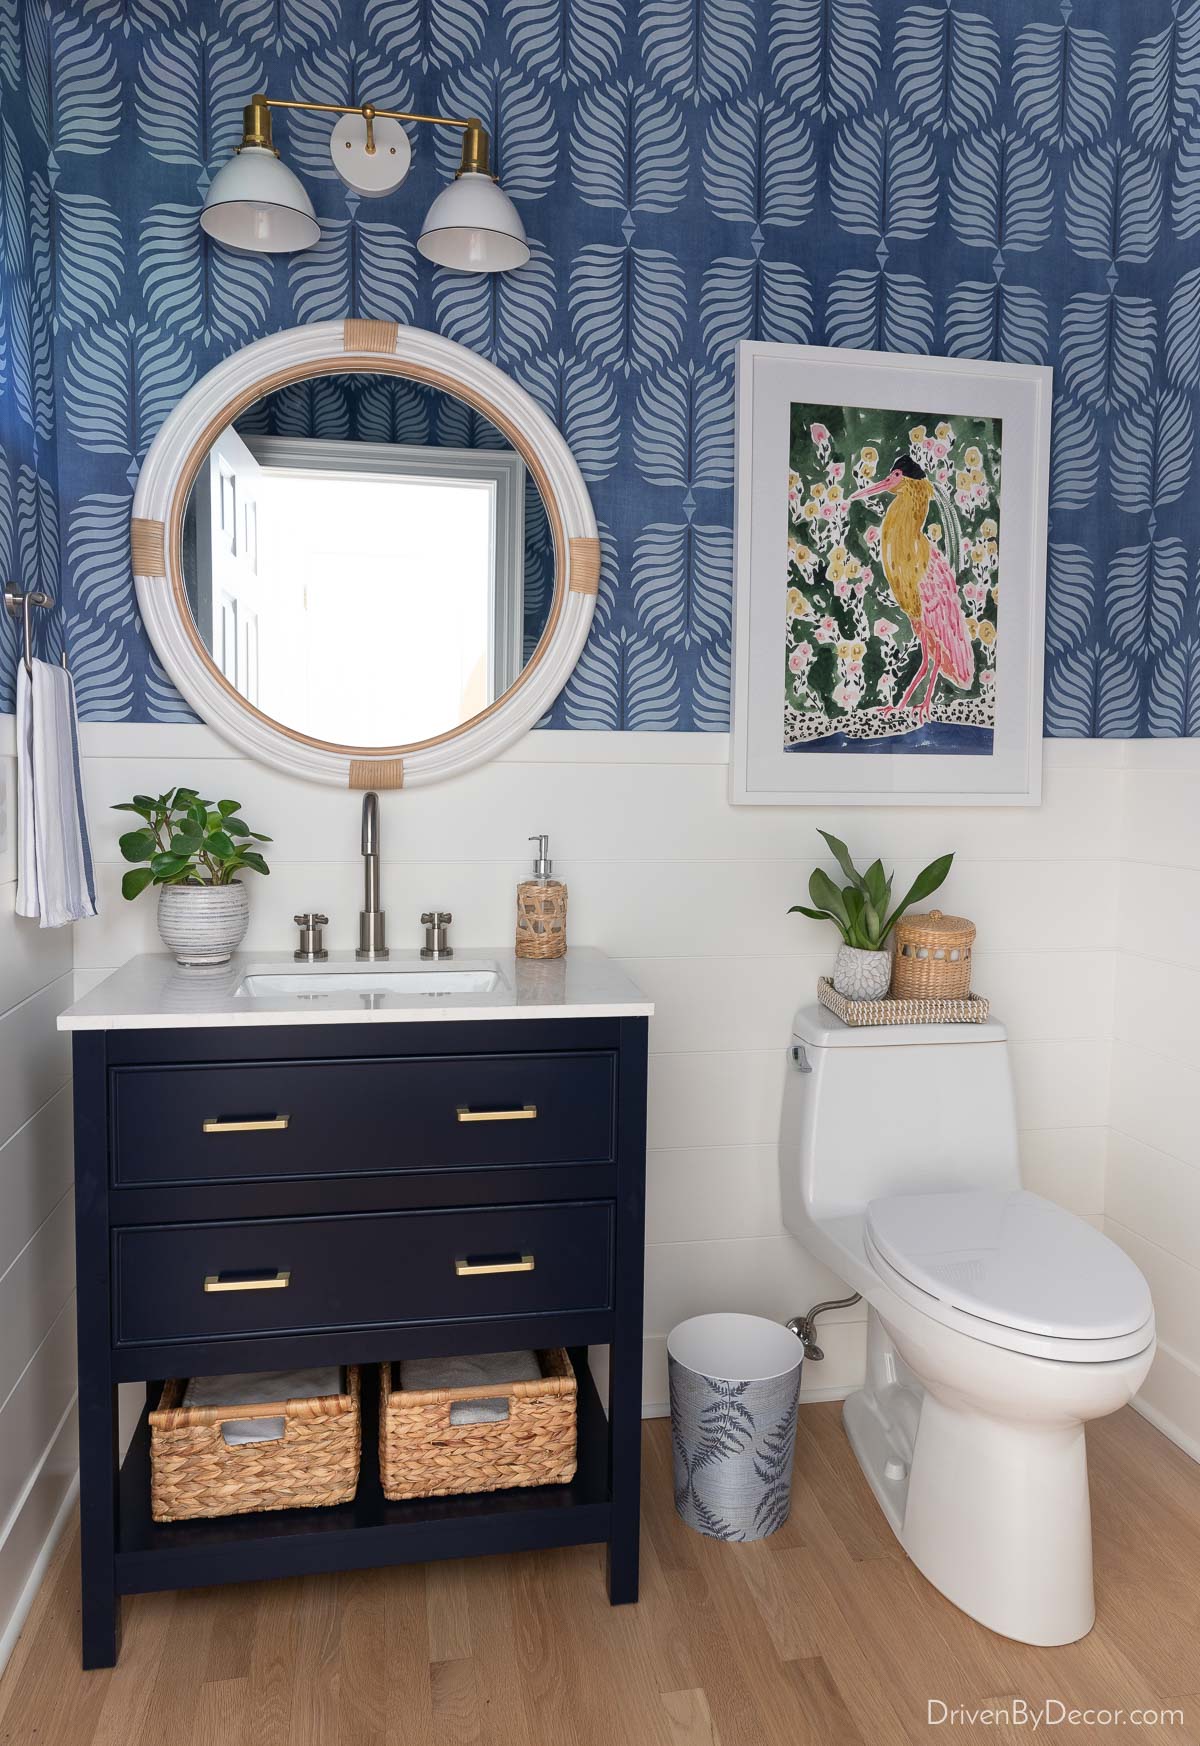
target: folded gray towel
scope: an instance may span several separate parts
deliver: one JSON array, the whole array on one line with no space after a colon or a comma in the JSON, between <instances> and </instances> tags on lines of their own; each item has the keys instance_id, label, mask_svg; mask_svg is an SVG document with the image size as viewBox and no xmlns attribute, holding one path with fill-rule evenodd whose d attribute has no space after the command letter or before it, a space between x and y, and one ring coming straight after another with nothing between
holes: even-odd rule
<instances>
[{"instance_id":1,"label":"folded gray towel","mask_svg":"<svg viewBox=\"0 0 1200 1746\"><path fill-rule=\"evenodd\" d=\"M413 1392L540 1380L542 1371L534 1351L511 1351L498 1353L404 1360L398 1367L400 1389ZM485 1398L455 1403L451 1410L451 1424L500 1422L508 1417L508 1401L502 1396L493 1400Z\"/></svg>"}]
</instances>

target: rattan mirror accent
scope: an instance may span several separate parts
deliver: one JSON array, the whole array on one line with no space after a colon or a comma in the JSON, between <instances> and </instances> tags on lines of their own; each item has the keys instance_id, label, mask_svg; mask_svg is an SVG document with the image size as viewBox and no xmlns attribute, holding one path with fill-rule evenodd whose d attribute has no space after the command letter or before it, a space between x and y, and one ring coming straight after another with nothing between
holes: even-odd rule
<instances>
[{"instance_id":1,"label":"rattan mirror accent","mask_svg":"<svg viewBox=\"0 0 1200 1746\"><path fill-rule=\"evenodd\" d=\"M156 652L183 697L207 724L257 760L297 776L340 786L362 786L364 770L390 769L389 786L414 787L447 778L486 762L523 735L545 714L572 673L584 646L595 608L600 556L596 522L583 477L562 435L527 393L500 369L463 347L429 332L383 321L323 322L280 332L237 351L202 377L167 417L142 465L134 498L131 542L139 609ZM261 713L225 679L198 633L188 605L183 568L183 524L189 491L216 435L260 397L295 381L349 371L393 374L446 391L473 406L501 430L523 458L545 504L555 551L554 590L544 630L532 655L510 688L478 714L446 733L410 745L341 745L311 738Z\"/></svg>"}]
</instances>

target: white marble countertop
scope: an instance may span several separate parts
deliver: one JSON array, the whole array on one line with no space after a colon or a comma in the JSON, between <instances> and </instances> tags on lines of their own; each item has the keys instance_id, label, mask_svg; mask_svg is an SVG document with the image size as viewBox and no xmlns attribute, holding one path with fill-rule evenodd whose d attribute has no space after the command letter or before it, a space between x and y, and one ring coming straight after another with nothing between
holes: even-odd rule
<instances>
[{"instance_id":1,"label":"white marble countertop","mask_svg":"<svg viewBox=\"0 0 1200 1746\"><path fill-rule=\"evenodd\" d=\"M59 1030L145 1029L543 1019L576 1019L651 1016L653 1007L616 963L595 948L572 948L558 961L518 960L511 949L460 949L439 967L422 961L417 951L396 951L379 964L359 964L351 952L334 952L320 965L297 964L290 952L236 953L227 965L181 968L168 953L134 956L58 1017ZM440 971L470 974L473 982L493 985L455 990L451 981L431 992L397 991L399 979L437 976ZM245 979L311 977L312 986L296 992L247 992Z\"/></svg>"}]
</instances>

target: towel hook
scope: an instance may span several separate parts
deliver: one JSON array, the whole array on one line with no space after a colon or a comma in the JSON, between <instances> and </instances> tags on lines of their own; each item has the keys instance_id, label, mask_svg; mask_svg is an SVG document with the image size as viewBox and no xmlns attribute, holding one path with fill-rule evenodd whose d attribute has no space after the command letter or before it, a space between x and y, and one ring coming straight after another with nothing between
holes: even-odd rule
<instances>
[{"instance_id":1,"label":"towel hook","mask_svg":"<svg viewBox=\"0 0 1200 1746\"><path fill-rule=\"evenodd\" d=\"M54 605L53 597L44 591L23 590L11 583L4 586L4 603L10 615L22 620L23 660L27 674L32 678L33 643L31 613L33 607L49 609ZM65 646L61 653L61 666L67 670L67 656Z\"/></svg>"}]
</instances>

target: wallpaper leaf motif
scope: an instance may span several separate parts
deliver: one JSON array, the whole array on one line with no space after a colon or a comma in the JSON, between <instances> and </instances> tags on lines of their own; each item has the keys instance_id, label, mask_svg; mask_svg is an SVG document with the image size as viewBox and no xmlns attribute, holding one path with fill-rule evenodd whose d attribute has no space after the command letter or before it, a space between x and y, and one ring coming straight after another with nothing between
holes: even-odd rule
<instances>
[{"instance_id":1,"label":"wallpaper leaf motif","mask_svg":"<svg viewBox=\"0 0 1200 1746\"><path fill-rule=\"evenodd\" d=\"M62 403L69 429L82 448L96 454L117 455L129 461L141 460L164 418L195 380L195 359L181 338L149 325L134 326L132 320L127 324L104 324L74 336L68 350Z\"/></svg>"},{"instance_id":2,"label":"wallpaper leaf motif","mask_svg":"<svg viewBox=\"0 0 1200 1746\"><path fill-rule=\"evenodd\" d=\"M572 264L567 297L577 346L595 361L619 367L628 375L633 368L661 367L674 360L682 343L687 304L684 274L676 258L663 251L592 243L579 252Z\"/></svg>"},{"instance_id":3,"label":"wallpaper leaf motif","mask_svg":"<svg viewBox=\"0 0 1200 1746\"><path fill-rule=\"evenodd\" d=\"M690 522L681 524L650 524L637 536L631 573L632 589L640 621L669 644L681 644L685 649L721 638L729 625L732 595L732 535L726 527L699 526Z\"/></svg>"},{"instance_id":4,"label":"wallpaper leaf motif","mask_svg":"<svg viewBox=\"0 0 1200 1746\"><path fill-rule=\"evenodd\" d=\"M768 260L758 256L746 259L720 257L704 273L700 301L700 320L706 354L710 360L730 368L738 339L750 338L783 343L810 343L814 329L813 302L810 282L803 269L789 262Z\"/></svg>"},{"instance_id":5,"label":"wallpaper leaf motif","mask_svg":"<svg viewBox=\"0 0 1200 1746\"><path fill-rule=\"evenodd\" d=\"M814 113L825 123L863 110L874 96L881 65L881 36L877 8L867 0L775 0L770 13L769 48L781 92L803 110Z\"/></svg>"},{"instance_id":6,"label":"wallpaper leaf motif","mask_svg":"<svg viewBox=\"0 0 1200 1746\"><path fill-rule=\"evenodd\" d=\"M1184 126L1200 100L1200 6L1193 2L1184 6L1163 28L1138 43L1131 58L1129 77L1129 118L1134 136L1149 149L1161 151L1169 144L1173 130Z\"/></svg>"},{"instance_id":7,"label":"wallpaper leaf motif","mask_svg":"<svg viewBox=\"0 0 1200 1746\"><path fill-rule=\"evenodd\" d=\"M40 293L54 310L58 325L73 327L113 316L123 290L125 265L123 241L117 216L106 201L98 197L51 187L39 174L31 178L29 196L31 229L45 255L39 265Z\"/></svg>"},{"instance_id":8,"label":"wallpaper leaf motif","mask_svg":"<svg viewBox=\"0 0 1200 1746\"><path fill-rule=\"evenodd\" d=\"M493 63L490 69L461 69L443 82L438 107L444 113L479 116L495 140L492 168L501 178L506 192L515 200L538 200L554 187L558 171L558 133L548 89L520 72ZM456 174L461 158L461 135L448 129L437 130L434 146L442 173L448 180Z\"/></svg>"},{"instance_id":9,"label":"wallpaper leaf motif","mask_svg":"<svg viewBox=\"0 0 1200 1746\"><path fill-rule=\"evenodd\" d=\"M300 323L339 319L348 313L365 318L411 322L417 298L418 269L415 250L406 233L393 223L357 217L322 221L320 240L314 247L293 257L287 273L295 322ZM258 285L259 293L269 295L270 283Z\"/></svg>"},{"instance_id":10,"label":"wallpaper leaf motif","mask_svg":"<svg viewBox=\"0 0 1200 1746\"><path fill-rule=\"evenodd\" d=\"M329 36L335 28L336 18L326 0L219 0L219 15L224 26L270 52L309 50ZM158 0L159 4L177 4L184 10L185 0Z\"/></svg>"},{"instance_id":11,"label":"wallpaper leaf motif","mask_svg":"<svg viewBox=\"0 0 1200 1746\"><path fill-rule=\"evenodd\" d=\"M433 293L439 328L445 335L498 362L509 364L540 351L549 342L556 308L556 288L553 264L545 250L531 240L531 260L521 272L504 275L471 275L440 268L435 276Z\"/></svg>"},{"instance_id":12,"label":"wallpaper leaf motif","mask_svg":"<svg viewBox=\"0 0 1200 1746\"><path fill-rule=\"evenodd\" d=\"M931 229L936 215L938 184L932 143L917 128L885 111L880 117L869 117L846 125L838 137L831 181L832 206L839 226L852 233L882 238L919 239Z\"/></svg>"},{"instance_id":13,"label":"wallpaper leaf motif","mask_svg":"<svg viewBox=\"0 0 1200 1746\"><path fill-rule=\"evenodd\" d=\"M965 139L955 151L950 182L950 217L959 240L971 246L996 250L1034 251L1042 246L1050 232L1053 207L1053 186L1049 162L1041 146L1003 128Z\"/></svg>"},{"instance_id":14,"label":"wallpaper leaf motif","mask_svg":"<svg viewBox=\"0 0 1200 1746\"><path fill-rule=\"evenodd\" d=\"M1153 396L1146 405L1134 409L1117 423L1110 463L1113 498L1126 513L1147 515L1179 499L1187 487L1191 473L1194 444L1194 418L1189 400L1179 391L1164 390Z\"/></svg>"},{"instance_id":15,"label":"wallpaper leaf motif","mask_svg":"<svg viewBox=\"0 0 1200 1746\"><path fill-rule=\"evenodd\" d=\"M77 599L89 613L114 623L131 623L135 616L135 598L130 576L129 521L133 494L96 493L85 497L70 511L66 556L74 577Z\"/></svg>"},{"instance_id":16,"label":"wallpaper leaf motif","mask_svg":"<svg viewBox=\"0 0 1200 1746\"><path fill-rule=\"evenodd\" d=\"M731 96L745 86L752 66L756 39L757 21L754 0L640 0L637 25L647 72L674 93L695 103Z\"/></svg>"},{"instance_id":17,"label":"wallpaper leaf motif","mask_svg":"<svg viewBox=\"0 0 1200 1746\"><path fill-rule=\"evenodd\" d=\"M615 385L608 373L589 361L570 357L562 352L531 358L517 370L520 380L564 434L585 479L592 483L606 478L617 464L620 438L620 412Z\"/></svg>"},{"instance_id":18,"label":"wallpaper leaf motif","mask_svg":"<svg viewBox=\"0 0 1200 1746\"><path fill-rule=\"evenodd\" d=\"M958 12L947 6L917 5L906 10L896 29L895 56L898 89L903 106L914 118L944 135L983 125L991 115L998 93L1001 65L999 35L989 19L977 13Z\"/></svg>"},{"instance_id":19,"label":"wallpaper leaf motif","mask_svg":"<svg viewBox=\"0 0 1200 1746\"><path fill-rule=\"evenodd\" d=\"M1051 542L1048 548L1047 577L1047 644L1052 651L1060 651L1076 645L1087 635L1090 628L1095 601L1095 574L1090 555L1083 547L1073 544L1058 544Z\"/></svg>"},{"instance_id":20,"label":"wallpaper leaf motif","mask_svg":"<svg viewBox=\"0 0 1200 1746\"><path fill-rule=\"evenodd\" d=\"M1061 362L1066 386L1090 404L1110 412L1145 395L1151 383L1156 353L1157 321L1155 308L1148 298L1087 292L1072 297L1064 313L1061 330Z\"/></svg>"},{"instance_id":21,"label":"wallpaper leaf motif","mask_svg":"<svg viewBox=\"0 0 1200 1746\"><path fill-rule=\"evenodd\" d=\"M912 275L851 269L839 274L833 282L826 308L826 328L828 341L837 346L928 353L932 348L934 328L933 300L925 283Z\"/></svg>"},{"instance_id":22,"label":"wallpaper leaf motif","mask_svg":"<svg viewBox=\"0 0 1200 1746\"><path fill-rule=\"evenodd\" d=\"M1110 561L1104 590L1108 631L1116 643L1128 650L1147 646L1156 651L1174 639L1182 626L1188 590L1187 556L1181 541L1171 538L1119 550Z\"/></svg>"},{"instance_id":23,"label":"wallpaper leaf motif","mask_svg":"<svg viewBox=\"0 0 1200 1746\"><path fill-rule=\"evenodd\" d=\"M140 227L138 265L150 318L154 323L209 344L215 341L244 343L258 334L268 314L274 278L269 262L261 256L205 249L199 223L199 205L166 204L152 208Z\"/></svg>"},{"instance_id":24,"label":"wallpaper leaf motif","mask_svg":"<svg viewBox=\"0 0 1200 1746\"><path fill-rule=\"evenodd\" d=\"M1020 32L1012 67L1013 87L1017 111L1023 125L1056 148L1081 145L1098 137L1109 124L1115 102L1117 83L1115 53L1106 38L1094 30L1033 21Z\"/></svg>"},{"instance_id":25,"label":"wallpaper leaf motif","mask_svg":"<svg viewBox=\"0 0 1200 1746\"><path fill-rule=\"evenodd\" d=\"M1191 635L1162 656L1152 670L1149 690L1148 709L1149 734L1159 737L1183 737L1200 735L1200 642Z\"/></svg>"},{"instance_id":26,"label":"wallpaper leaf motif","mask_svg":"<svg viewBox=\"0 0 1200 1746\"><path fill-rule=\"evenodd\" d=\"M572 180L582 199L592 206L630 212L660 213L675 210L684 198L688 182L689 154L681 110L672 99L652 87L630 79L581 94L572 131L570 153Z\"/></svg>"},{"instance_id":27,"label":"wallpaper leaf motif","mask_svg":"<svg viewBox=\"0 0 1200 1746\"><path fill-rule=\"evenodd\" d=\"M445 68L477 55L482 44L487 16L487 0L367 0L363 20L379 45L398 62L415 63L423 71ZM312 0L316 11L324 12L329 9L319 0Z\"/></svg>"},{"instance_id":28,"label":"wallpaper leaf motif","mask_svg":"<svg viewBox=\"0 0 1200 1746\"><path fill-rule=\"evenodd\" d=\"M1001 280L986 282L967 281L958 285L948 300L945 329L946 348L949 355L982 358L1002 357L1006 360L1032 364L1044 364L1048 353L1050 325L1045 301L1035 289Z\"/></svg>"},{"instance_id":29,"label":"wallpaper leaf motif","mask_svg":"<svg viewBox=\"0 0 1200 1746\"><path fill-rule=\"evenodd\" d=\"M62 595L67 642L77 642L84 715L186 721L189 713L143 641L121 527L141 456L178 394L233 347L297 321L362 315L434 327L512 371L566 435L593 493L602 539L600 596L585 661L547 719L555 726L723 730L729 715L733 361L740 338L1004 358L1055 367L1045 725L1050 733L1200 733L1195 447L1200 429L1200 0L1005 0L393 0L0 0L0 543ZM277 140L313 196L322 230L317 249L284 261L231 254L198 233L197 205L238 134L244 102L257 86L274 93L480 115L494 135L495 163L535 238L529 266L497 280L431 269L414 251L421 212L458 163L459 135L415 127L408 185L381 203L348 192L329 164L330 117L277 114ZM286 388L249 421L256 429L382 441L497 441L472 414L396 383L325 380ZM0 707L11 698L16 644L0 624Z\"/></svg>"},{"instance_id":30,"label":"wallpaper leaf motif","mask_svg":"<svg viewBox=\"0 0 1200 1746\"><path fill-rule=\"evenodd\" d=\"M216 37L203 25L199 30L181 30L147 40L139 65L135 97L138 135L153 158L164 164L186 166L212 175L226 159L232 145L240 139L242 110L250 93L260 88L263 78L262 62L250 47L236 38ZM163 93L171 92L171 102L163 102Z\"/></svg>"},{"instance_id":31,"label":"wallpaper leaf motif","mask_svg":"<svg viewBox=\"0 0 1200 1746\"><path fill-rule=\"evenodd\" d=\"M506 0L503 11L508 46L519 63L532 73L565 87L609 76L614 72L625 41L626 25L624 0Z\"/></svg>"},{"instance_id":32,"label":"wallpaper leaf motif","mask_svg":"<svg viewBox=\"0 0 1200 1746\"><path fill-rule=\"evenodd\" d=\"M802 223L812 209L816 193L817 169L811 134L806 124L784 106L757 99L728 104L715 113L706 139L703 160L705 196L711 209L724 219L748 224L793 227Z\"/></svg>"},{"instance_id":33,"label":"wallpaper leaf motif","mask_svg":"<svg viewBox=\"0 0 1200 1746\"><path fill-rule=\"evenodd\" d=\"M733 485L733 415L731 386L726 376L690 366L647 378L640 388L633 418L634 459L641 476L654 484L688 489L720 488Z\"/></svg>"},{"instance_id":34,"label":"wallpaper leaf motif","mask_svg":"<svg viewBox=\"0 0 1200 1746\"><path fill-rule=\"evenodd\" d=\"M1162 172L1160 166L1144 153L1122 146L1102 146L1079 156L1072 168L1066 192L1066 230L1071 244L1084 258L1144 262L1153 254L1158 238L1163 206Z\"/></svg>"}]
</instances>

